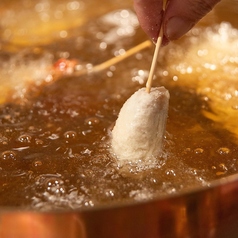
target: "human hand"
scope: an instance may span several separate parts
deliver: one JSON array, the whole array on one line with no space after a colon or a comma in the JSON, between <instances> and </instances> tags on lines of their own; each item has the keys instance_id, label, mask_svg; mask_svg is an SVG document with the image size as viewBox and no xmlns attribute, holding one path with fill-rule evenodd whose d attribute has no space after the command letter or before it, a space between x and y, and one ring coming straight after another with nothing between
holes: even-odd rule
<instances>
[{"instance_id":1,"label":"human hand","mask_svg":"<svg viewBox=\"0 0 238 238\"><path fill-rule=\"evenodd\" d=\"M163 40L163 44L166 44L170 41L175 40L179 38L189 31L200 19L213 9L213 7L221 0L168 0L167 3L165 12L163 12L163 0L134 0L134 7L138 17L138 19L142 28L151 39L156 43L157 40L162 22L163 22L163 29L164 33Z\"/></svg>"}]
</instances>

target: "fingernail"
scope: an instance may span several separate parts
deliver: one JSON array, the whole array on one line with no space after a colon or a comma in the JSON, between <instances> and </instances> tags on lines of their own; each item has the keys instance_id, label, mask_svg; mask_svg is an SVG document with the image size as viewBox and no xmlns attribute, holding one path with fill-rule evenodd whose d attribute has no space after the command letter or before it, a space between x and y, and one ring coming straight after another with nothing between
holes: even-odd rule
<instances>
[{"instance_id":1,"label":"fingernail","mask_svg":"<svg viewBox=\"0 0 238 238\"><path fill-rule=\"evenodd\" d=\"M184 18L180 17L171 17L167 22L165 26L165 33L166 37L170 40L174 40L178 39L190 30L194 25L194 23Z\"/></svg>"}]
</instances>

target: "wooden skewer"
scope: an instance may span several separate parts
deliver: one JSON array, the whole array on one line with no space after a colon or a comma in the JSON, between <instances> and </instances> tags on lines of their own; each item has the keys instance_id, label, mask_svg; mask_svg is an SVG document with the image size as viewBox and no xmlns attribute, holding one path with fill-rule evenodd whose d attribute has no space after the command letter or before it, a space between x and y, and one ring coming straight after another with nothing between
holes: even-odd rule
<instances>
[{"instance_id":1,"label":"wooden skewer","mask_svg":"<svg viewBox=\"0 0 238 238\"><path fill-rule=\"evenodd\" d=\"M159 50L161 46L163 34L162 26L161 28L158 39L157 40L157 41L154 53L151 66L148 79L146 85L146 90L149 94L152 86L152 82L154 75L155 70L158 57Z\"/></svg>"},{"instance_id":2,"label":"wooden skewer","mask_svg":"<svg viewBox=\"0 0 238 238\"><path fill-rule=\"evenodd\" d=\"M87 74L97 73L102 71L110 67L111 66L116 64L133 55L139 52L144 49L151 47L152 44L150 40L147 40L143 42L128 50L123 54L112 58L100 64L93 66L89 69L85 68L78 71L75 71L70 74L70 76L81 76Z\"/></svg>"},{"instance_id":3,"label":"wooden skewer","mask_svg":"<svg viewBox=\"0 0 238 238\"><path fill-rule=\"evenodd\" d=\"M104 62L100 64L93 67L92 70L94 72L99 72L105 69L110 67L112 65L116 64L129 57L141 51L142 50L147 48L151 46L151 41L147 40L136 46L130 49L123 54L115 57Z\"/></svg>"},{"instance_id":4,"label":"wooden skewer","mask_svg":"<svg viewBox=\"0 0 238 238\"><path fill-rule=\"evenodd\" d=\"M158 55L161 45L163 37L163 22L162 22L159 34L156 45L154 53L150 70L148 79L146 85L146 92L149 93L150 93L151 88L152 86L152 82L154 75L156 65L158 57ZM163 10L165 11L166 4L166 0L164 0L163 3Z\"/></svg>"}]
</instances>

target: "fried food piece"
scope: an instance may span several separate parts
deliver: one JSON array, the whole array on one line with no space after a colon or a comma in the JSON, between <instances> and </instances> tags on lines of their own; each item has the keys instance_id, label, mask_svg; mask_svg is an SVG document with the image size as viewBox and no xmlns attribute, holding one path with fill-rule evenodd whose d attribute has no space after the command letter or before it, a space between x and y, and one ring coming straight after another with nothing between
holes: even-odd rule
<instances>
[{"instance_id":1,"label":"fried food piece","mask_svg":"<svg viewBox=\"0 0 238 238\"><path fill-rule=\"evenodd\" d=\"M121 109L114 128L112 131L112 149L119 161L135 162L140 160L146 163L152 161L156 160L162 151L163 140L168 112L169 98L169 92L163 87L155 87L157 88L152 88L150 93L147 93L145 88L143 88L134 93L125 103Z\"/></svg>"}]
</instances>

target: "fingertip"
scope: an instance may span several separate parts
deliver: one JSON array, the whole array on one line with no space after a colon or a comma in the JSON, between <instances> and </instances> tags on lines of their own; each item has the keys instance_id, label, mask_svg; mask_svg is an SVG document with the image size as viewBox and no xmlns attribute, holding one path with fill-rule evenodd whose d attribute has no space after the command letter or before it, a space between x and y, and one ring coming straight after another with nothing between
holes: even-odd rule
<instances>
[{"instance_id":1,"label":"fingertip","mask_svg":"<svg viewBox=\"0 0 238 238\"><path fill-rule=\"evenodd\" d=\"M164 33L166 37L170 40L176 40L183 36L185 34L214 7L220 0L182 0L184 1L178 0L170 0L165 12L164 21Z\"/></svg>"},{"instance_id":2,"label":"fingertip","mask_svg":"<svg viewBox=\"0 0 238 238\"><path fill-rule=\"evenodd\" d=\"M176 40L178 39L188 32L194 25L194 23L187 19L179 16L175 16L170 18L165 22L165 26L164 33L167 39L172 40Z\"/></svg>"},{"instance_id":3,"label":"fingertip","mask_svg":"<svg viewBox=\"0 0 238 238\"><path fill-rule=\"evenodd\" d=\"M153 42L156 42L158 37L163 15L162 1L160 0L134 0L134 8L138 18L141 27L147 35L151 38Z\"/></svg>"}]
</instances>

